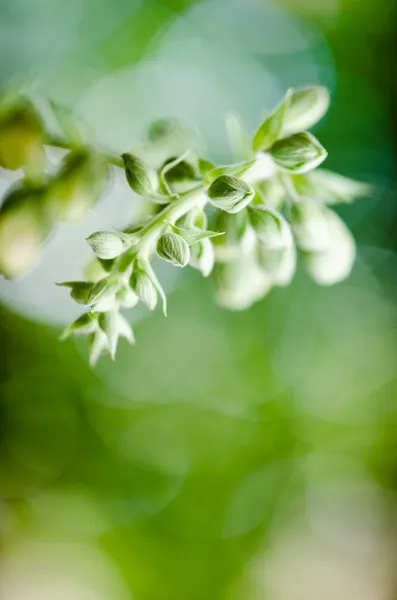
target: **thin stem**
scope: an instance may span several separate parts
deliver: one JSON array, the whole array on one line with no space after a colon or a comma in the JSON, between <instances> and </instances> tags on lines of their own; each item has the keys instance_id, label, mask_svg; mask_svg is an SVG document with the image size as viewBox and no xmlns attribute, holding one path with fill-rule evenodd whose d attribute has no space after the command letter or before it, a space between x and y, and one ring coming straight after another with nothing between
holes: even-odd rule
<instances>
[{"instance_id":1,"label":"thin stem","mask_svg":"<svg viewBox=\"0 0 397 600\"><path fill-rule=\"evenodd\" d=\"M53 136L48 139L48 144L51 146L61 148L67 150L75 150L79 147L69 142L65 139L58 136ZM122 159L114 156L100 151L99 153L108 163L123 169L124 167Z\"/></svg>"},{"instance_id":2,"label":"thin stem","mask_svg":"<svg viewBox=\"0 0 397 600\"><path fill-rule=\"evenodd\" d=\"M148 250L155 239L167 225L165 221L175 222L193 208L198 207L203 208L208 200L203 193L206 187L203 183L200 185L180 195L178 199L170 203L147 224L141 231L139 235L141 240L140 247Z\"/></svg>"}]
</instances>

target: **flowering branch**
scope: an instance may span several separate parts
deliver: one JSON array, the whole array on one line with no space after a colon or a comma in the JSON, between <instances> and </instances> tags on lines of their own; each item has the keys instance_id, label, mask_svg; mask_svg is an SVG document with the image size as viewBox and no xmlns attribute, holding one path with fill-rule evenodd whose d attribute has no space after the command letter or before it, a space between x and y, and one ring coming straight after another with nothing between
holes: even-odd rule
<instances>
[{"instance_id":1,"label":"flowering branch","mask_svg":"<svg viewBox=\"0 0 397 600\"><path fill-rule=\"evenodd\" d=\"M253 137L249 159L234 164L217 166L188 149L179 158L172 155L170 136L173 124L160 120L151 126L149 137L151 144L169 148L169 158L158 165L127 152L116 158L84 145L67 117L66 136L47 136L32 106L28 103L0 107L0 167L14 169L23 168L25 176L18 186L8 192L0 210L0 270L6 277L14 277L27 268L32 260L31 248L44 241L55 220L77 220L101 197L111 164L124 170L129 187L137 194L151 201L151 214L141 222L133 224L123 231L99 231L86 238L96 256L85 281L74 281L58 284L70 288L72 298L86 307L86 312L64 331L63 338L78 334L89 335L90 361L93 365L102 353L108 353L114 358L120 336L134 344L133 331L121 311L143 302L152 311L160 298L166 315L166 296L150 262L154 254L177 267L193 266L205 276L213 275L218 303L230 309L245 309L261 298L274 286L287 286L295 273L298 249L311 277L319 284L330 285L349 276L355 257L354 239L344 223L327 205L350 201L371 191L369 186L319 168L328 153L308 130L327 112L330 93L323 87L288 90L281 103L262 123ZM50 177L43 172L43 143L69 149L56 175Z\"/></svg>"}]
</instances>

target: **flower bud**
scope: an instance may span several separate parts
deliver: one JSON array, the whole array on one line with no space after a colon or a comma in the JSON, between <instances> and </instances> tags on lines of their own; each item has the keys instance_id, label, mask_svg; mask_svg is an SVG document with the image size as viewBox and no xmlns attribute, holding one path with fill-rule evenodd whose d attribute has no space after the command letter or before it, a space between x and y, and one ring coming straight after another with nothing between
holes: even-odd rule
<instances>
[{"instance_id":1,"label":"flower bud","mask_svg":"<svg viewBox=\"0 0 397 600\"><path fill-rule=\"evenodd\" d=\"M297 244L300 249L307 251L321 250L327 247L330 241L329 223L327 217L328 211L324 206L314 202L307 201L294 204L291 209L290 218L291 227Z\"/></svg>"},{"instance_id":2,"label":"flower bud","mask_svg":"<svg viewBox=\"0 0 397 600\"><path fill-rule=\"evenodd\" d=\"M8 194L0 209L0 273L8 278L13 278L21 274L33 265L37 258L41 246L51 231L51 224L44 209L42 188L26 188L16 189Z\"/></svg>"},{"instance_id":3,"label":"flower bud","mask_svg":"<svg viewBox=\"0 0 397 600\"><path fill-rule=\"evenodd\" d=\"M268 249L277 249L282 248L290 244L292 240L292 236L289 225L279 212L262 207L249 208L249 215L251 224L261 244Z\"/></svg>"},{"instance_id":4,"label":"flower bud","mask_svg":"<svg viewBox=\"0 0 397 600\"><path fill-rule=\"evenodd\" d=\"M158 187L158 179L156 171L139 158L136 156L125 153L121 156L124 162L126 177L131 189L139 195L144 196L150 195L156 192Z\"/></svg>"},{"instance_id":5,"label":"flower bud","mask_svg":"<svg viewBox=\"0 0 397 600\"><path fill-rule=\"evenodd\" d=\"M89 236L86 240L94 251L98 258L103 259L113 259L120 255L123 251L124 245L122 239L117 234L110 232L100 231Z\"/></svg>"},{"instance_id":6,"label":"flower bud","mask_svg":"<svg viewBox=\"0 0 397 600\"><path fill-rule=\"evenodd\" d=\"M0 115L0 167L13 170L25 167L35 168L42 165L44 157L44 151L42 143L42 127L37 116L32 107L27 104L22 106L16 106L8 110L2 115Z\"/></svg>"},{"instance_id":7,"label":"flower bud","mask_svg":"<svg viewBox=\"0 0 397 600\"><path fill-rule=\"evenodd\" d=\"M327 156L327 152L314 136L307 132L301 132L284 139L277 141L271 148L269 152L277 165L282 169L288 172L297 174L306 172L313 169L321 164Z\"/></svg>"},{"instance_id":8,"label":"flower bud","mask_svg":"<svg viewBox=\"0 0 397 600\"><path fill-rule=\"evenodd\" d=\"M212 244L210 240L206 238L193 245L190 250L191 253L190 258L189 265L197 269L201 272L204 277L208 277L212 271L214 264L215 257L214 253L214 249Z\"/></svg>"},{"instance_id":9,"label":"flower bud","mask_svg":"<svg viewBox=\"0 0 397 600\"><path fill-rule=\"evenodd\" d=\"M329 108L330 100L330 95L327 88L320 86L314 86L307 88L293 91L290 97L288 105L284 115L281 131L282 137L311 128L314 125L323 117Z\"/></svg>"},{"instance_id":10,"label":"flower bud","mask_svg":"<svg viewBox=\"0 0 397 600\"><path fill-rule=\"evenodd\" d=\"M76 221L82 218L90 208L98 202L104 191L108 172L108 168L102 157L86 149L81 149L68 153L63 160L59 171L50 183L47 194L47 205L51 214L54 219L64 221Z\"/></svg>"},{"instance_id":11,"label":"flower bud","mask_svg":"<svg viewBox=\"0 0 397 600\"><path fill-rule=\"evenodd\" d=\"M172 232L166 232L160 236L157 245L157 253L159 257L171 263L175 266L182 267L186 266L189 261L190 255L189 245L188 245L187 241L177 234Z\"/></svg>"},{"instance_id":12,"label":"flower bud","mask_svg":"<svg viewBox=\"0 0 397 600\"><path fill-rule=\"evenodd\" d=\"M249 204L255 195L254 188L242 180L230 175L222 175L216 178L209 188L208 195L211 203L216 207L232 214L239 212Z\"/></svg>"},{"instance_id":13,"label":"flower bud","mask_svg":"<svg viewBox=\"0 0 397 600\"><path fill-rule=\"evenodd\" d=\"M157 304L157 299L158 299L156 287L145 269L137 262L131 275L129 283L131 288L139 298L150 310L154 310Z\"/></svg>"},{"instance_id":14,"label":"flower bud","mask_svg":"<svg viewBox=\"0 0 397 600\"><path fill-rule=\"evenodd\" d=\"M341 219L330 209L327 213L330 241L327 247L323 250L308 253L304 255L304 262L309 273L316 283L323 285L332 285L345 279L350 275L355 259L356 254L355 241L350 231Z\"/></svg>"},{"instance_id":15,"label":"flower bud","mask_svg":"<svg viewBox=\"0 0 397 600\"><path fill-rule=\"evenodd\" d=\"M213 273L216 289L216 295L218 303L224 307L233 310L244 310L265 296L271 288L271 281L267 273L259 267L254 257L244 257L237 261L225 263L216 264Z\"/></svg>"}]
</instances>

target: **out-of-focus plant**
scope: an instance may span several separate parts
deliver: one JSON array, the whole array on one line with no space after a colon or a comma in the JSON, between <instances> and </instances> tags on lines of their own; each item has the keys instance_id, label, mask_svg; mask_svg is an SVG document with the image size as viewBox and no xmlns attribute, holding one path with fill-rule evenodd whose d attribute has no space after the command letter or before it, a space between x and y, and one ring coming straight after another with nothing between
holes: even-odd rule
<instances>
[{"instance_id":1,"label":"out-of-focus plant","mask_svg":"<svg viewBox=\"0 0 397 600\"><path fill-rule=\"evenodd\" d=\"M212 273L219 304L230 309L245 309L261 298L274 286L288 286L295 272L298 248L310 275L318 284L331 285L349 276L355 257L355 244L351 233L341 219L327 205L350 201L371 191L369 186L319 168L328 153L308 130L324 116L329 106L329 92L321 86L288 91L279 105L262 123L251 140L235 120L233 125L244 161L218 167L189 149L176 158L169 142L175 123L165 120L153 122L146 135L147 144L167 150L160 165L129 152L115 158L85 145L70 116L52 106L65 135L54 137L47 134L33 105L25 100L3 101L0 107L0 166L9 169L22 169L23 178L7 192L0 213L0 271L10 279L23 272L34 262L38 250L57 220L73 221L82 217L101 197L111 164L123 169L129 185L135 193L151 202L151 215L121 231L99 231L86 238L97 258L87 271L87 280L59 284L71 288L71 296L88 310L64 331L63 338L78 334L88 335L90 340L90 360L93 365L102 353L108 352L114 359L119 338L134 342L133 330L120 311L143 302L152 311L160 298L166 315L166 296L151 264L153 255L180 268L190 265L207 277ZM62 147L69 151L57 172L50 176L44 172L44 144Z\"/></svg>"}]
</instances>

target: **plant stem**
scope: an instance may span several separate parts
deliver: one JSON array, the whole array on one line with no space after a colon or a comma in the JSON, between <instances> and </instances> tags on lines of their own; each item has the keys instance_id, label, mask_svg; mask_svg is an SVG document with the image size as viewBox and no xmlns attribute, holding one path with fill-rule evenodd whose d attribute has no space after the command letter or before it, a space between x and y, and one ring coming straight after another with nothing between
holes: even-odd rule
<instances>
[{"instance_id":1,"label":"plant stem","mask_svg":"<svg viewBox=\"0 0 397 600\"><path fill-rule=\"evenodd\" d=\"M169 204L148 223L140 232L140 248L148 252L153 242L159 235L166 226L166 221L175 222L193 208L203 208L207 202L207 198L203 193L207 186L201 183L200 185L180 195L178 199Z\"/></svg>"},{"instance_id":2,"label":"plant stem","mask_svg":"<svg viewBox=\"0 0 397 600\"><path fill-rule=\"evenodd\" d=\"M79 147L72 144L65 139L57 136L53 136L47 140L50 146L56 147L67 150L75 150ZM100 151L99 153L108 163L123 169L124 167L122 159L107 153Z\"/></svg>"}]
</instances>

